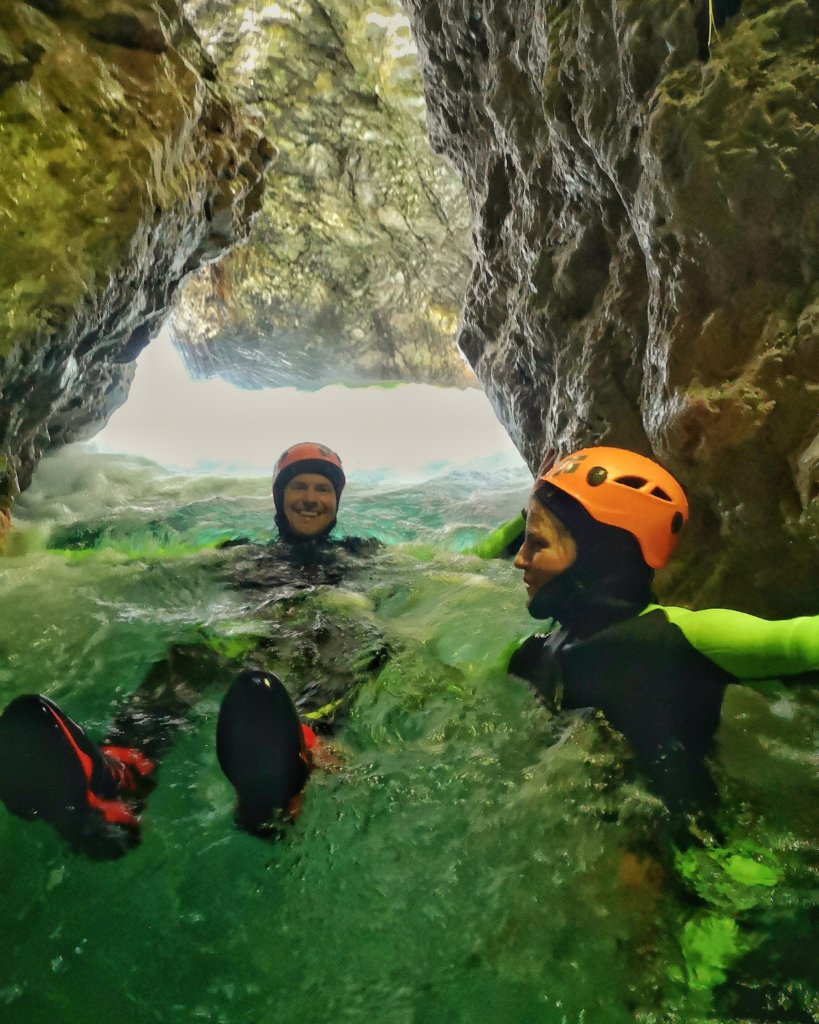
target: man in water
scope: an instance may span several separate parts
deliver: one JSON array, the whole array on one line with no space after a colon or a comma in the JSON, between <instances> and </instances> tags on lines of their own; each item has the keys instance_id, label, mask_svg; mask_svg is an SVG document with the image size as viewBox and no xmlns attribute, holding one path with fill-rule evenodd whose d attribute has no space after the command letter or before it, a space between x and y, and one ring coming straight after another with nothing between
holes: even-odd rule
<instances>
[{"instance_id":1,"label":"man in water","mask_svg":"<svg viewBox=\"0 0 819 1024\"><path fill-rule=\"evenodd\" d=\"M319 444L314 441L302 441L292 445L279 456L273 468L272 491L275 523L280 543L274 544L261 562L268 576L257 582L262 585L276 586L275 563L284 560L285 564L322 565L327 569L338 564L334 554L345 552L356 555L369 553L382 546L375 538L346 537L336 538L330 537L336 526L339 504L347 480L340 458L325 444ZM221 548L248 546L252 543L244 536L222 543ZM257 555L265 556L264 548L254 545ZM247 572L248 566L243 565L241 575ZM326 582L339 582L335 579Z\"/></svg>"},{"instance_id":2,"label":"man in water","mask_svg":"<svg viewBox=\"0 0 819 1024\"><path fill-rule=\"evenodd\" d=\"M217 753L220 765L237 792L236 823L257 834L270 834L270 823L298 814L300 792L314 764L333 763L312 728L300 723L293 701L278 677L261 666L243 668L205 643L177 645L150 672L117 712L104 744L98 745L55 704L43 695L27 694L14 699L0 716L0 800L18 817L48 821L76 849L100 859L120 855L139 841L139 813L155 781L156 766L199 697L208 687L230 685L221 707L217 730ZM253 568L240 574L243 586L260 586L280 601L297 590L340 581L341 573L334 548L356 551L364 544L329 543L346 478L339 456L325 445L305 441L286 449L275 463L272 490L280 543L253 555ZM307 705L335 708L359 678L353 670L334 671L334 664L346 660L343 634L322 622L319 640L335 644L323 667L306 680ZM383 645L374 644L371 666L383 662ZM250 660L264 662L264 651L252 652Z\"/></svg>"},{"instance_id":3,"label":"man in water","mask_svg":"<svg viewBox=\"0 0 819 1024\"><path fill-rule=\"evenodd\" d=\"M276 513L275 520L281 538L295 543L326 538L335 526L338 506L346 479L339 456L326 446L309 442L303 442L286 449L278 459L274 468L272 491Z\"/></svg>"}]
</instances>

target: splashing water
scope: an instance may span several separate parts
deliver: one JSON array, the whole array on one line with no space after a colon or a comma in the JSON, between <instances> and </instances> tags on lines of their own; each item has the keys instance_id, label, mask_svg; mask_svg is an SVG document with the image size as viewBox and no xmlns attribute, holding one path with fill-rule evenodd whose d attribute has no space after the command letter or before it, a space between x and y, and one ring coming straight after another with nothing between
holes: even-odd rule
<instances>
[{"instance_id":1,"label":"splashing water","mask_svg":"<svg viewBox=\"0 0 819 1024\"><path fill-rule=\"evenodd\" d=\"M815 834L817 701L809 688L729 689L717 760L729 853L684 860L664 882L641 870L640 841L659 816L655 801L628 775L624 749L590 717L552 718L502 670L507 645L531 630L514 568L461 553L480 533L520 509L530 480L505 454L484 450L481 464L440 469L432 479L387 477L377 459L351 474L339 516L347 533L380 536L388 545L340 580L279 601L245 583L246 549L215 547L225 537L270 538L269 478L228 473L185 475L133 456L98 453L79 446L45 460L18 507L13 547L0 562L0 703L22 692L43 691L100 738L116 707L169 647L210 631L224 637L258 633L298 648L298 627L280 609L333 621L353 620L385 640L391 657L363 682L338 738L346 767L336 775L313 773L303 814L284 841L270 844L236 830L232 818L233 795L214 758L214 729L221 693L206 689L166 758L145 814L141 847L117 862L93 862L70 852L47 827L0 814L4 891L0 919L0 1019L15 1024L66 1024L115 1016L136 1024L171 1021L387 1024L551 1024L595 1022L815 1019L819 984L811 949L819 844ZM283 664L284 680L298 693L302 661Z\"/></svg>"}]
</instances>

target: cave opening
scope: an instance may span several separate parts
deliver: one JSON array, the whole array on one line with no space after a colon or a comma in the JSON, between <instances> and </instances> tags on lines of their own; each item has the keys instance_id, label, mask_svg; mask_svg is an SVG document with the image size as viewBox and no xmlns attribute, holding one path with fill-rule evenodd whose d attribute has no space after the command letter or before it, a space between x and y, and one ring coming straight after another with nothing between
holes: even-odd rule
<instances>
[{"instance_id":1,"label":"cave opening","mask_svg":"<svg viewBox=\"0 0 819 1024\"><path fill-rule=\"evenodd\" d=\"M48 344L16 347L0 446L0 528L9 494L16 498L15 525L0 559L0 708L22 693L44 692L101 741L125 706L141 724L145 697L177 728L142 818L141 842L114 864L85 859L44 825L0 812L5 877L1 1004L10 1021L58 1023L121 1012L136 1024L194 1019L285 1024L439 1021L506 1024L687 1018L805 1020L818 999L815 966L804 941L815 915L815 739L819 713L810 694L730 687L714 762L726 813L724 833L650 860L669 832L665 810L641 784L622 740L595 715L554 716L506 674L510 653L534 630L511 562L475 553L479 540L507 517L517 531L532 478L454 345L472 254L472 220L460 181L430 152L413 42L403 13L385 2L349 3L345 18L325 0L186 0L203 45L180 21L178 0L119 0L115 16L88 0L6 0L0 43L1 124L42 124L52 146L45 161L10 131L0 154L12 159L0 189L15 189L20 236L63 213L71 230L37 249L30 272L14 275L0 361L27 329ZM690 5L575 4L510 5L473 2L453 18L434 0L406 0L457 91L439 97L437 145L470 170L472 138L507 151L490 165L514 177L490 264L476 265L466 319L475 363L531 459L549 432L568 445L584 430L622 429L626 396L640 391L646 281L631 226L615 224L610 182L623 170L622 206L638 162L615 159L613 122L584 107L586 92L629 68L606 58L591 75L573 65L573 45L607 39L597 20L626 9L653 28L625 36L657 58L691 52L687 71L718 71L697 65ZM312 778L302 814L282 842L267 842L236 827L233 793L213 750L224 679L185 677L165 706L167 675L191 651L281 674L319 734L339 736L341 770ZM697 495L705 539L678 577L709 603L725 579L755 602L765 581L747 567L782 563L794 603L815 583L802 548L759 545L744 512L788 487L784 448L802 443L782 420L764 444L731 449L732 490L704 435L725 398L698 387L694 417L678 425L703 437ZM749 175L759 166L748 149L721 145L723 103L706 86L711 133L698 163L697 111L684 101L660 109L654 150L642 119L632 123L627 146L657 166L689 144L697 218L680 225L679 190L639 224L646 250L663 260L674 294L687 295L679 256L694 233L728 293L733 252L707 222L724 208L715 152ZM339 508L340 531L376 545L345 548L329 566L278 562L269 476L283 446L308 438L337 447L350 474ZM544 248L581 237L582 198L601 181L607 240L591 284L582 246L577 278L586 301L566 304L584 359L542 343L538 325L563 324ZM813 413L795 338L783 313L763 366L765 390L746 389L760 418L777 403ZM556 103L516 110L516 75L493 76L490 60L512 32L516 59ZM561 167L541 143L573 148L562 237L539 218ZM741 571L716 557L727 526L743 539ZM673 456L674 434L661 435L667 407L647 392L650 418ZM611 351L634 367L626 388L609 372ZM809 19L808 5L787 3L792 36ZM148 123L163 133L141 135L134 154L119 147ZM183 285L166 319L169 296L186 270L204 264ZM807 91L778 89L771 112ZM653 351L650 371L663 379L665 352ZM757 94L743 82L740 107L753 110ZM155 96L145 68L168 72ZM706 76L729 93L728 52L722 74ZM778 176L770 193L798 206ZM42 43L21 43L22 26L43 33ZM807 494L815 460L799 463ZM546 48L569 63L543 67ZM103 66L104 88L85 76ZM738 190L740 215L754 190Z\"/></svg>"}]
</instances>

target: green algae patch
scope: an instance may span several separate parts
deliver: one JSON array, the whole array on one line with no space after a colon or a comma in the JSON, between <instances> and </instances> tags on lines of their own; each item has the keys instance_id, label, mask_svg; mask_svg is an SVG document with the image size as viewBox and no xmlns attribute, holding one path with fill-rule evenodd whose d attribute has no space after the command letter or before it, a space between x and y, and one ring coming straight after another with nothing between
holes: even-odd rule
<instances>
[{"instance_id":1,"label":"green algae patch","mask_svg":"<svg viewBox=\"0 0 819 1024\"><path fill-rule=\"evenodd\" d=\"M120 544L109 544L86 548L65 548L49 547L45 550L50 554L70 562L81 562L96 559L114 561L160 561L186 558L219 548L217 542L198 545L172 544L158 543L154 545L146 544L138 546L130 546L126 543Z\"/></svg>"},{"instance_id":2,"label":"green algae patch","mask_svg":"<svg viewBox=\"0 0 819 1024\"><path fill-rule=\"evenodd\" d=\"M676 851L674 858L675 867L680 876L699 897L714 907L737 913L769 902L771 889L783 880L783 870L770 853L749 840L710 849L691 847L684 851Z\"/></svg>"},{"instance_id":3,"label":"green algae patch","mask_svg":"<svg viewBox=\"0 0 819 1024\"><path fill-rule=\"evenodd\" d=\"M781 872L774 867L761 863L746 856L725 851L718 851L724 854L722 864L727 875L735 881L743 885L769 888L776 885L781 879Z\"/></svg>"},{"instance_id":4,"label":"green algae patch","mask_svg":"<svg viewBox=\"0 0 819 1024\"><path fill-rule=\"evenodd\" d=\"M241 633L234 635L226 634L203 628L200 632L206 646L222 657L230 661L241 661L258 649L260 641L260 635L252 633Z\"/></svg>"},{"instance_id":5,"label":"green algae patch","mask_svg":"<svg viewBox=\"0 0 819 1024\"><path fill-rule=\"evenodd\" d=\"M707 990L712 989L726 980L728 969L747 948L747 943L743 941L737 922L730 917L707 915L688 921L684 926L681 945L685 964L688 984L692 989Z\"/></svg>"}]
</instances>

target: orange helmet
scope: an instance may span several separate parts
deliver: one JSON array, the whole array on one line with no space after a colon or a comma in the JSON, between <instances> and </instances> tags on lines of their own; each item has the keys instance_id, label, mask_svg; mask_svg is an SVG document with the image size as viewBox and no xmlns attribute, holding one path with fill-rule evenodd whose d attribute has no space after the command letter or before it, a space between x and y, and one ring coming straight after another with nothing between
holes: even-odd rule
<instances>
[{"instance_id":1,"label":"orange helmet","mask_svg":"<svg viewBox=\"0 0 819 1024\"><path fill-rule=\"evenodd\" d=\"M327 477L333 485L338 503L346 481L340 457L328 447L314 442L301 442L290 447L282 453L274 466L272 488L274 500L277 510L280 508L283 491L287 483L296 476L302 473L318 473Z\"/></svg>"},{"instance_id":2,"label":"orange helmet","mask_svg":"<svg viewBox=\"0 0 819 1024\"><path fill-rule=\"evenodd\" d=\"M537 484L549 483L575 499L596 521L630 532L639 543L644 560L651 568L658 569L666 565L676 545L679 533L688 517L688 503L682 488L670 473L651 459L624 449L603 446L583 449L559 460L539 477Z\"/></svg>"}]
</instances>

